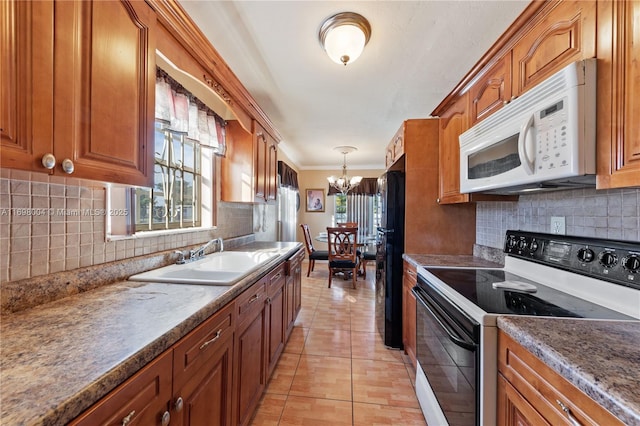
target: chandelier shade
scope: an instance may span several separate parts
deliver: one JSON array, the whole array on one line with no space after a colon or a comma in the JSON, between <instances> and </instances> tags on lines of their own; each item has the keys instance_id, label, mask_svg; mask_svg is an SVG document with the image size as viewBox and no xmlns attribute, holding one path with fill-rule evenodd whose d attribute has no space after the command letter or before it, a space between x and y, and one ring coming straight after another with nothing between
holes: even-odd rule
<instances>
[{"instance_id":1,"label":"chandelier shade","mask_svg":"<svg viewBox=\"0 0 640 426\"><path fill-rule=\"evenodd\" d=\"M362 53L371 36L371 28L369 22L361 15L351 12L343 12L332 16L323 22L319 34L320 43L330 58L336 63L346 65L355 61Z\"/></svg>"},{"instance_id":2,"label":"chandelier shade","mask_svg":"<svg viewBox=\"0 0 640 426\"><path fill-rule=\"evenodd\" d=\"M346 155L357 150L357 148L350 146L340 146L333 149L340 151L343 155L342 176L338 177L334 176L330 176L327 178L330 187L334 188L338 192L344 195L354 188L359 185L362 180L362 176L354 176L349 178L347 174Z\"/></svg>"}]
</instances>

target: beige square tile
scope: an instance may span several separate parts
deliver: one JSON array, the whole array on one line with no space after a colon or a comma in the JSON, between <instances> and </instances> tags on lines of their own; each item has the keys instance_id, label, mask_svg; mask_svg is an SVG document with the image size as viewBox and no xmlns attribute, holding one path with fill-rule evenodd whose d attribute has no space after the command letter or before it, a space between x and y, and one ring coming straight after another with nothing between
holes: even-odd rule
<instances>
[{"instance_id":1,"label":"beige square tile","mask_svg":"<svg viewBox=\"0 0 640 426\"><path fill-rule=\"evenodd\" d=\"M316 311L314 318L311 324L311 329L326 329L333 330L331 329L350 330L351 326L351 318L349 312L342 311L342 307L329 309L319 306Z\"/></svg>"},{"instance_id":2,"label":"beige square tile","mask_svg":"<svg viewBox=\"0 0 640 426\"><path fill-rule=\"evenodd\" d=\"M383 343L379 333L375 332L356 332L352 331L351 337L352 347L352 358L397 362L403 362L401 350L387 348Z\"/></svg>"},{"instance_id":3,"label":"beige square tile","mask_svg":"<svg viewBox=\"0 0 640 426\"><path fill-rule=\"evenodd\" d=\"M250 423L250 425L259 426L278 426L287 399L287 395L265 393L262 398Z\"/></svg>"},{"instance_id":4,"label":"beige square tile","mask_svg":"<svg viewBox=\"0 0 640 426\"><path fill-rule=\"evenodd\" d=\"M316 329L312 328L309 332L303 350L303 354L312 355L321 355L351 358L351 334L349 330L329 329Z\"/></svg>"},{"instance_id":5,"label":"beige square tile","mask_svg":"<svg viewBox=\"0 0 640 426\"><path fill-rule=\"evenodd\" d=\"M405 367L404 363L400 362L393 362L370 360L352 359L353 376L354 402L363 402L376 404L406 407L419 408L418 402Z\"/></svg>"},{"instance_id":6,"label":"beige square tile","mask_svg":"<svg viewBox=\"0 0 640 426\"><path fill-rule=\"evenodd\" d=\"M353 406L354 415L353 426L359 426L394 425L411 426L426 426L426 422L420 409L416 408L397 407L374 404L354 403Z\"/></svg>"},{"instance_id":7,"label":"beige square tile","mask_svg":"<svg viewBox=\"0 0 640 426\"><path fill-rule=\"evenodd\" d=\"M303 354L300 358L298 365L291 387L289 395L333 399L345 401L351 401L352 397L351 374L351 360L346 358L306 355Z\"/></svg>"},{"instance_id":8,"label":"beige square tile","mask_svg":"<svg viewBox=\"0 0 640 426\"><path fill-rule=\"evenodd\" d=\"M309 398L289 396L286 402L279 426L327 426L352 425L352 406L351 402L345 401L339 401L327 399Z\"/></svg>"},{"instance_id":9,"label":"beige square tile","mask_svg":"<svg viewBox=\"0 0 640 426\"><path fill-rule=\"evenodd\" d=\"M283 394L287 395L290 390L293 380L300 358L300 354L282 353L280 358L271 376L267 385L266 392L271 393Z\"/></svg>"},{"instance_id":10,"label":"beige square tile","mask_svg":"<svg viewBox=\"0 0 640 426\"><path fill-rule=\"evenodd\" d=\"M310 329L299 326L294 326L288 341L285 346L284 351L286 353L300 354L302 353L307 335Z\"/></svg>"}]
</instances>

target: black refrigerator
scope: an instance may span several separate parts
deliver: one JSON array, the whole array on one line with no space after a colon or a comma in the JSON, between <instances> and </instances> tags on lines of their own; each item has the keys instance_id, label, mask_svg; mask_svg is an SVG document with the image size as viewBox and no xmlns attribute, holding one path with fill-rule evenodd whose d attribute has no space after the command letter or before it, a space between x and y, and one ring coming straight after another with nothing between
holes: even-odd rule
<instances>
[{"instance_id":1,"label":"black refrigerator","mask_svg":"<svg viewBox=\"0 0 640 426\"><path fill-rule=\"evenodd\" d=\"M405 193L405 171L388 171L378 179L380 202L381 221L378 230L378 240L376 256L376 325L385 345L394 348L402 348L402 285L404 241Z\"/></svg>"}]
</instances>

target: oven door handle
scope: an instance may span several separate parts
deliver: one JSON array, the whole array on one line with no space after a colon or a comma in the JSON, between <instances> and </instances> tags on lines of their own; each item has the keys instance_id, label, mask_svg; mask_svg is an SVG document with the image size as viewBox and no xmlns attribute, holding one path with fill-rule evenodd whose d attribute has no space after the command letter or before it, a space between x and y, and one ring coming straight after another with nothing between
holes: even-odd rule
<instances>
[{"instance_id":1,"label":"oven door handle","mask_svg":"<svg viewBox=\"0 0 640 426\"><path fill-rule=\"evenodd\" d=\"M478 345L472 341L465 340L458 335L450 326L446 324L446 321L442 319L438 313L434 312L434 310L430 307L428 302L419 293L420 290L415 287L412 289L412 293L416 296L416 300L420 301L420 302L437 322L446 333L451 341L458 346L471 351L476 351Z\"/></svg>"}]
</instances>

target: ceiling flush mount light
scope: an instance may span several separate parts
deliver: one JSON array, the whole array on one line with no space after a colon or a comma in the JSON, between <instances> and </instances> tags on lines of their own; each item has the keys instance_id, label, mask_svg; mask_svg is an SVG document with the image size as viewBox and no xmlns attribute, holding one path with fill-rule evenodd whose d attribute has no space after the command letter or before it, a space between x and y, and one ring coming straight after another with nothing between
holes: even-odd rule
<instances>
[{"instance_id":1,"label":"ceiling flush mount light","mask_svg":"<svg viewBox=\"0 0 640 426\"><path fill-rule=\"evenodd\" d=\"M371 28L369 22L361 15L351 12L343 12L332 16L325 20L321 27L319 34L320 42L330 58L337 63L346 65L356 60L361 54L371 35Z\"/></svg>"},{"instance_id":2,"label":"ceiling flush mount light","mask_svg":"<svg viewBox=\"0 0 640 426\"><path fill-rule=\"evenodd\" d=\"M350 146L338 146L333 149L339 151L343 154L344 159L342 169L342 176L338 178L334 176L331 176L327 178L330 186L334 188L339 192L344 195L350 190L357 186L361 182L362 178L361 176L355 176L351 178L347 177L346 155L357 150L357 148Z\"/></svg>"}]
</instances>

